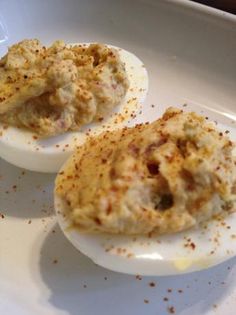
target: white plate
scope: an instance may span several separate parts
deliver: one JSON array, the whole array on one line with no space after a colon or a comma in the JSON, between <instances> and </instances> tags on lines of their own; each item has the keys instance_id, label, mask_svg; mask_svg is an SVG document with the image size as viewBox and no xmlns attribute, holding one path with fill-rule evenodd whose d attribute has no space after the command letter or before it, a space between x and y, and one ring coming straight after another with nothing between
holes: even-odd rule
<instances>
[{"instance_id":1,"label":"white plate","mask_svg":"<svg viewBox=\"0 0 236 315\"><path fill-rule=\"evenodd\" d=\"M0 210L5 216L0 222L0 314L21 315L74 315L109 314L118 315L169 314L173 305L177 315L223 315L234 315L236 307L236 258L209 270L186 275L165 277L139 277L123 275L100 268L74 249L62 234L56 224L52 208L52 193L54 176L27 172L21 176L22 170L0 161ZM62 38L69 42L101 41L110 43L133 52L143 60L149 72L150 92L142 113L145 117L153 119L160 116L167 106L182 104L186 102L199 103L218 110L222 109L229 115L235 115L236 81L235 41L236 31L236 18L226 13L204 8L189 1L128 0L72 1L55 0L41 1L0 1L0 54L6 53L6 46L23 38L38 37L45 43L49 43L56 38ZM143 119L139 114L132 124Z\"/></svg>"}]
</instances>

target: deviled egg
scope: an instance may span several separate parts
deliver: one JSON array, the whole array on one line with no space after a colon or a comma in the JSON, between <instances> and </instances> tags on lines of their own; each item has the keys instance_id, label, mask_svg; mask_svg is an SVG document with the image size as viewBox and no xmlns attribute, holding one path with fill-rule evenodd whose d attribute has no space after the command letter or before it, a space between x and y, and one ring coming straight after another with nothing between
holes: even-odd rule
<instances>
[{"instance_id":1,"label":"deviled egg","mask_svg":"<svg viewBox=\"0 0 236 315\"><path fill-rule=\"evenodd\" d=\"M101 44L91 44L65 45L62 41L58 41L48 48L42 46L38 40L26 40L12 46L7 54L0 61L1 84L0 93L0 156L11 163L21 167L36 171L47 172L57 172L76 147L84 142L88 134L95 133L97 134L104 130L118 128L126 123L132 113L145 98L148 86L148 79L146 70L142 62L134 55L120 48L108 46Z\"/></svg>"}]
</instances>

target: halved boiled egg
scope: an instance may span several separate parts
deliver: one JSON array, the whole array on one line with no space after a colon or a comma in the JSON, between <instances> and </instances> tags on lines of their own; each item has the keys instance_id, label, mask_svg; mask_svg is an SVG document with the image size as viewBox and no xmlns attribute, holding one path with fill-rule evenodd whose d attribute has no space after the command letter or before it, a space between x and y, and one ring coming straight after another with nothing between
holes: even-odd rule
<instances>
[{"instance_id":1,"label":"halved boiled egg","mask_svg":"<svg viewBox=\"0 0 236 315\"><path fill-rule=\"evenodd\" d=\"M93 189L92 180L90 186L82 181L78 183L79 191L76 187L73 194L73 184L68 183L73 176L67 176L73 168L69 169L74 162L79 167L84 163L73 155L62 168L57 178L63 177L61 182L56 180L55 199L55 208L59 224L65 235L76 248L91 259L97 264L114 271L130 274L155 276L181 274L206 269L236 256L236 212L218 215L209 220L202 221L194 227L177 233L158 235L151 233L147 235L136 235L114 234L104 233L109 231L108 227L119 228L126 231L139 226L143 228L152 227L155 223L155 216L151 216L142 226L143 218L140 212L148 213L148 209L153 206L147 203L148 199L144 185L138 193L146 197L142 199L135 193L133 200L122 198L122 188L125 193L137 183L139 183L138 175L132 183L132 175L139 174L139 166L134 167L129 157L127 180L129 184L125 189L120 178L116 186L112 186L111 195L106 189L110 183L103 167L102 178L106 178L105 185L100 184L98 197L104 195L102 206L109 204L108 211L104 211L104 216L99 217L100 212L99 203L93 208L94 195L98 191ZM223 113L207 110L195 104L194 109L203 113L212 120L217 117L218 128L220 129L219 136L222 137L224 133L229 134L232 141L236 142L236 132L234 122L231 118L227 118ZM82 192L88 188L94 194L92 200L88 199L88 191L84 198ZM121 169L119 173L112 172L110 179L125 175ZM183 200L188 200L189 192L187 188L182 190ZM141 209L135 221L130 220L132 213L136 213ZM120 150L123 159L119 160L116 153L114 161L124 161L124 150ZM88 218L87 231L83 231L84 218ZM74 172L75 178L84 179L82 170L78 175ZM95 215L94 226L98 226L97 230L92 230L93 225L91 223L94 214ZM175 123L171 132L179 132ZM210 179L202 191L210 188ZM114 203L105 202L110 195ZM173 227L178 226L176 216L173 222ZM189 203L187 209L191 212L193 204ZM153 173L157 183L164 183L155 177L157 173ZM213 212L220 203L219 200L212 209ZM117 205L120 199L122 203L117 212ZM70 199L77 206L71 208ZM162 143L157 141L153 143L158 147ZM170 175L174 184L174 175L170 171ZM97 166L92 152L88 151ZM177 211L182 211L181 202ZM232 150L232 156L236 156L236 151ZM235 175L233 167L230 177ZM197 194L196 185L192 193ZM205 144L210 148L209 139ZM159 213L167 213L162 208ZM105 225L107 229L98 230ZM83 156L82 149L77 151ZM133 141L131 149L136 147ZM143 209L140 205L145 206L146 201L147 207ZM149 174L146 183L151 179ZM89 200L88 205L82 202ZM191 156L195 156L194 149ZM178 200L182 200L179 193ZM198 202L204 200L199 197ZM74 216L70 215L74 209ZM199 172L196 173L199 181ZM162 130L164 135L164 123ZM148 140L152 135L148 134ZM169 158L167 165L171 163ZM59 193L65 189L65 193ZM150 156L155 157L148 151ZM118 217L116 221L111 220ZM114 208L115 213L111 214ZM157 157L158 148L155 155ZM96 175L100 175L98 170ZM204 172L205 176L209 172ZM110 165L107 161L105 164ZM145 153L140 156L145 156Z\"/></svg>"},{"instance_id":2,"label":"halved boiled egg","mask_svg":"<svg viewBox=\"0 0 236 315\"><path fill-rule=\"evenodd\" d=\"M77 146L83 143L88 135L97 134L105 130L111 130L125 125L132 115L138 108L140 103L144 101L148 88L148 77L147 72L142 61L132 53L117 47L109 46L118 50L121 61L125 64L125 68L128 76L130 86L123 101L104 121L87 125L78 132L67 132L60 135L47 138L42 138L30 131L0 124L0 157L14 165L34 171L54 173L58 171Z\"/></svg>"}]
</instances>

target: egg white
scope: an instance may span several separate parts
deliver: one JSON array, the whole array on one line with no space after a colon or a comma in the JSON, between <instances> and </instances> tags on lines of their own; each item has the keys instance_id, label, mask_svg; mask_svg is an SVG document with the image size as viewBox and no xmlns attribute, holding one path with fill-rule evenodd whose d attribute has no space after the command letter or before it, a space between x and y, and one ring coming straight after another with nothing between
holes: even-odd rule
<instances>
[{"instance_id":1,"label":"egg white","mask_svg":"<svg viewBox=\"0 0 236 315\"><path fill-rule=\"evenodd\" d=\"M43 139L38 138L35 134L29 131L10 126L6 129L3 124L0 124L0 157L12 164L29 170L42 172L53 173L58 171L77 146L81 145L86 139L87 135L94 135L106 130L110 130L121 127L127 124L129 119L131 118L131 114L137 111L139 104L143 102L147 94L148 86L148 77L147 72L142 61L132 53L120 48L113 46L109 46L118 49L121 60L125 63L126 69L130 83L129 89L123 101L103 123L93 123L86 126L79 132L68 132L64 134L53 137Z\"/></svg>"}]
</instances>

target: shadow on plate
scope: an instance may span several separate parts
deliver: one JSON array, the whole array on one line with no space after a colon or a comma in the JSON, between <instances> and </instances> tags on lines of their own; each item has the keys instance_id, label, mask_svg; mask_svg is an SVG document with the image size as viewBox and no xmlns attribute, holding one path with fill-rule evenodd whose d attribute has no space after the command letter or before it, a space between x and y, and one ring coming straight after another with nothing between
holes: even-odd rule
<instances>
[{"instance_id":1,"label":"shadow on plate","mask_svg":"<svg viewBox=\"0 0 236 315\"><path fill-rule=\"evenodd\" d=\"M47 174L29 171L19 168L8 163L1 159L0 160L0 188L1 212L7 217L25 218L28 219L46 217L52 215L54 210L53 203L53 189L55 174Z\"/></svg>"},{"instance_id":2,"label":"shadow on plate","mask_svg":"<svg viewBox=\"0 0 236 315\"><path fill-rule=\"evenodd\" d=\"M169 314L173 305L175 314L188 315L196 315L203 314L220 304L232 291L234 285L233 281L236 268L236 259L232 259L225 263L205 271L179 276L155 277L139 277L112 272L96 265L89 259L77 251L64 236L58 226L54 227L55 233L50 232L43 243L40 253L40 275L45 285L50 289L50 297L44 297L44 292L41 292L42 295L41 300L48 299L49 306L56 309L65 311L71 315L76 315L81 314L85 315L98 314L129 315L131 314L142 315L147 312L150 314Z\"/></svg>"}]
</instances>

